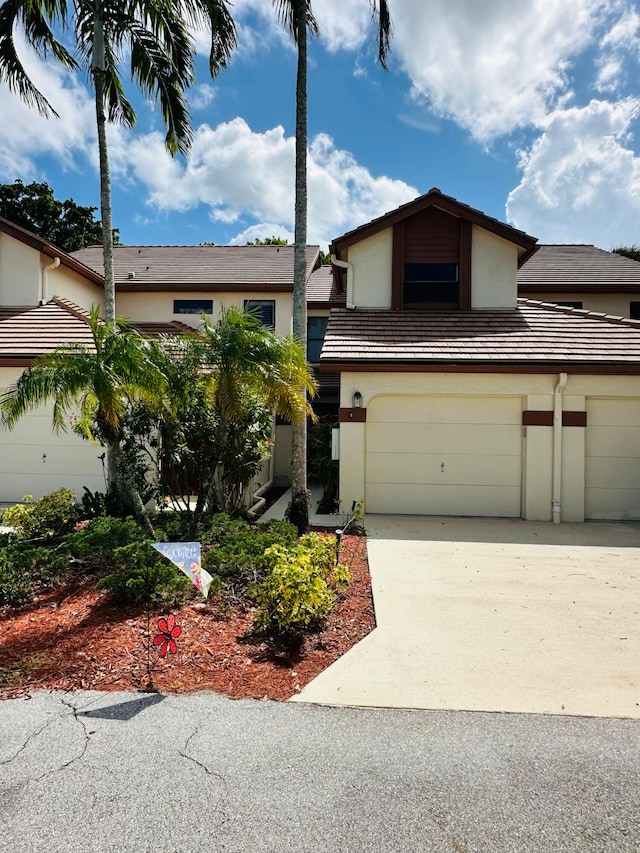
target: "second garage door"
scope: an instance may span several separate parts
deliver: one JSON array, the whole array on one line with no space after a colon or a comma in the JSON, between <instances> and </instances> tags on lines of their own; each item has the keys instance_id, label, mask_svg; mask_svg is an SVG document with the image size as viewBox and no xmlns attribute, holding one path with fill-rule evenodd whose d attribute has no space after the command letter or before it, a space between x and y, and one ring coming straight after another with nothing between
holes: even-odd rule
<instances>
[{"instance_id":1,"label":"second garage door","mask_svg":"<svg viewBox=\"0 0 640 853\"><path fill-rule=\"evenodd\" d=\"M522 447L522 402L520 397L382 396L374 399L367 409L366 444L366 511L376 513L503 517L521 517Z\"/></svg>"}]
</instances>

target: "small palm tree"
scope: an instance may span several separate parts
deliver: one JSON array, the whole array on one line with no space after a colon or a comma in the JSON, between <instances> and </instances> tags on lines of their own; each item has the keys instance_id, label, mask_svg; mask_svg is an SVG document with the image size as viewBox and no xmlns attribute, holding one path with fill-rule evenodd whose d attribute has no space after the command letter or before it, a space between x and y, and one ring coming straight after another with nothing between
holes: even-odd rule
<instances>
[{"instance_id":1,"label":"small palm tree","mask_svg":"<svg viewBox=\"0 0 640 853\"><path fill-rule=\"evenodd\" d=\"M100 168L100 203L103 237L105 292L105 319L115 320L115 298L110 174L106 136L106 121L135 126L136 115L124 92L120 71L121 57L129 53L131 76L142 92L158 101L166 129L165 147L172 154L188 152L192 138L192 129L184 91L194 80L192 43L188 25L205 21L211 32L210 72L214 77L225 67L236 42L235 26L224 0L184 0L180 4L162 0L123 0L117 3L104 3L97 0L75 0L69 7L66 0L5 0L0 9L0 82L5 81L28 104L47 117L57 115L53 107L30 80L18 56L14 39L15 25L21 23L28 43L45 58L50 54L68 69L75 70L81 67L90 72L94 84ZM78 61L54 35L53 28L70 29L72 20Z\"/></svg>"},{"instance_id":2,"label":"small palm tree","mask_svg":"<svg viewBox=\"0 0 640 853\"><path fill-rule=\"evenodd\" d=\"M312 10L311 0L273 0L281 21L291 32L297 46L295 179L295 227L293 313L293 333L295 338L301 342L306 350L307 330L306 291L307 194L307 153L308 139L307 104L307 32L318 34L318 28ZM289 512L290 520L302 534L309 526L309 499L306 464L307 436L306 421L302 420L293 427L292 466L292 497ZM372 12L378 23L378 59L385 70L389 45L391 22L387 0L369 0Z\"/></svg>"},{"instance_id":3,"label":"small palm tree","mask_svg":"<svg viewBox=\"0 0 640 853\"><path fill-rule=\"evenodd\" d=\"M204 317L202 348L202 362L209 377L213 403L219 414L220 446L224 443L224 432L227 425L244 417L252 406L261 405L296 424L314 416L308 399L315 394L316 384L306 358L304 347L292 336L281 338L260 324L259 319L232 307L224 312L216 324L211 326ZM211 505L215 471L212 471L206 502Z\"/></svg>"},{"instance_id":4,"label":"small palm tree","mask_svg":"<svg viewBox=\"0 0 640 853\"><path fill-rule=\"evenodd\" d=\"M22 416L53 399L53 426L56 431L66 430L68 412L79 411L76 429L93 441L98 434L108 450L110 489L119 491L128 498L137 518L153 537L153 530L130 471L124 463L122 445L124 437L123 418L133 403L139 401L157 408L165 405L166 380L151 356L152 345L134 330L127 328L123 322L104 323L99 319L98 308L93 308L89 320L94 346L70 344L35 359L31 365L0 399L0 417L9 429L13 428Z\"/></svg>"}]
</instances>

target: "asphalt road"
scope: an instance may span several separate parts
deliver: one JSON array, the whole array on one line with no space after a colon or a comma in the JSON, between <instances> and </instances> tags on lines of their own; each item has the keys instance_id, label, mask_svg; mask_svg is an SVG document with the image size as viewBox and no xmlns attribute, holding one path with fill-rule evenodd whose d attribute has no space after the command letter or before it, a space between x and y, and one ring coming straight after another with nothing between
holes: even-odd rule
<instances>
[{"instance_id":1,"label":"asphalt road","mask_svg":"<svg viewBox=\"0 0 640 853\"><path fill-rule=\"evenodd\" d=\"M640 727L639 721L501 714L333 708L254 701L234 702L209 693L181 696L80 693L35 695L31 700L0 701L0 850L15 853L90 851L94 853L189 853L197 851L257 852L426 851L433 853L591 853L636 853L640 848Z\"/></svg>"}]
</instances>

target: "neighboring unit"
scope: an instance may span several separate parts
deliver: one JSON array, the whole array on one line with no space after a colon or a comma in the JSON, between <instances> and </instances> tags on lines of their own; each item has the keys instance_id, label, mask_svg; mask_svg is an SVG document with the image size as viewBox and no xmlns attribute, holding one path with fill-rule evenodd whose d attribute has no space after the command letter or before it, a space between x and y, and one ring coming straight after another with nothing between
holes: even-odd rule
<instances>
[{"instance_id":1,"label":"neighboring unit","mask_svg":"<svg viewBox=\"0 0 640 853\"><path fill-rule=\"evenodd\" d=\"M520 517L531 520L640 519L640 322L621 319L611 320L582 311L517 298L522 272L535 258L535 239L435 190L335 240L331 248L338 291L346 293L346 308L332 310L321 358L321 369L341 372L340 445L340 497L345 507L362 498L369 513Z\"/></svg>"}]
</instances>

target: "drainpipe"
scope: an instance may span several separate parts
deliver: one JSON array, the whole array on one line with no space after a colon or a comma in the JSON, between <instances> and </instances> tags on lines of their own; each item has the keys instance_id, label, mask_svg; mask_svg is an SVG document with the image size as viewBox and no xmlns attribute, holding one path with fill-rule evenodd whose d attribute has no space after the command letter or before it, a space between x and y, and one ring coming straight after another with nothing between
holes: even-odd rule
<instances>
[{"instance_id":1,"label":"drainpipe","mask_svg":"<svg viewBox=\"0 0 640 853\"><path fill-rule=\"evenodd\" d=\"M352 310L356 308L354 290L355 279L354 268L352 264L338 259L337 256L332 254L330 257L332 264L342 269L347 269L350 274L347 281L347 297L346 308ZM351 300L349 300L349 290L351 293Z\"/></svg>"},{"instance_id":2,"label":"drainpipe","mask_svg":"<svg viewBox=\"0 0 640 853\"><path fill-rule=\"evenodd\" d=\"M561 522L561 497L562 443L562 400L563 392L568 380L568 373L560 373L554 391L553 430L553 458L552 481L552 520L556 523Z\"/></svg>"},{"instance_id":3,"label":"drainpipe","mask_svg":"<svg viewBox=\"0 0 640 853\"><path fill-rule=\"evenodd\" d=\"M47 300L48 296L48 272L57 269L60 264L60 257L56 256L50 265L43 267L42 273L41 292L40 305L44 305Z\"/></svg>"}]
</instances>

